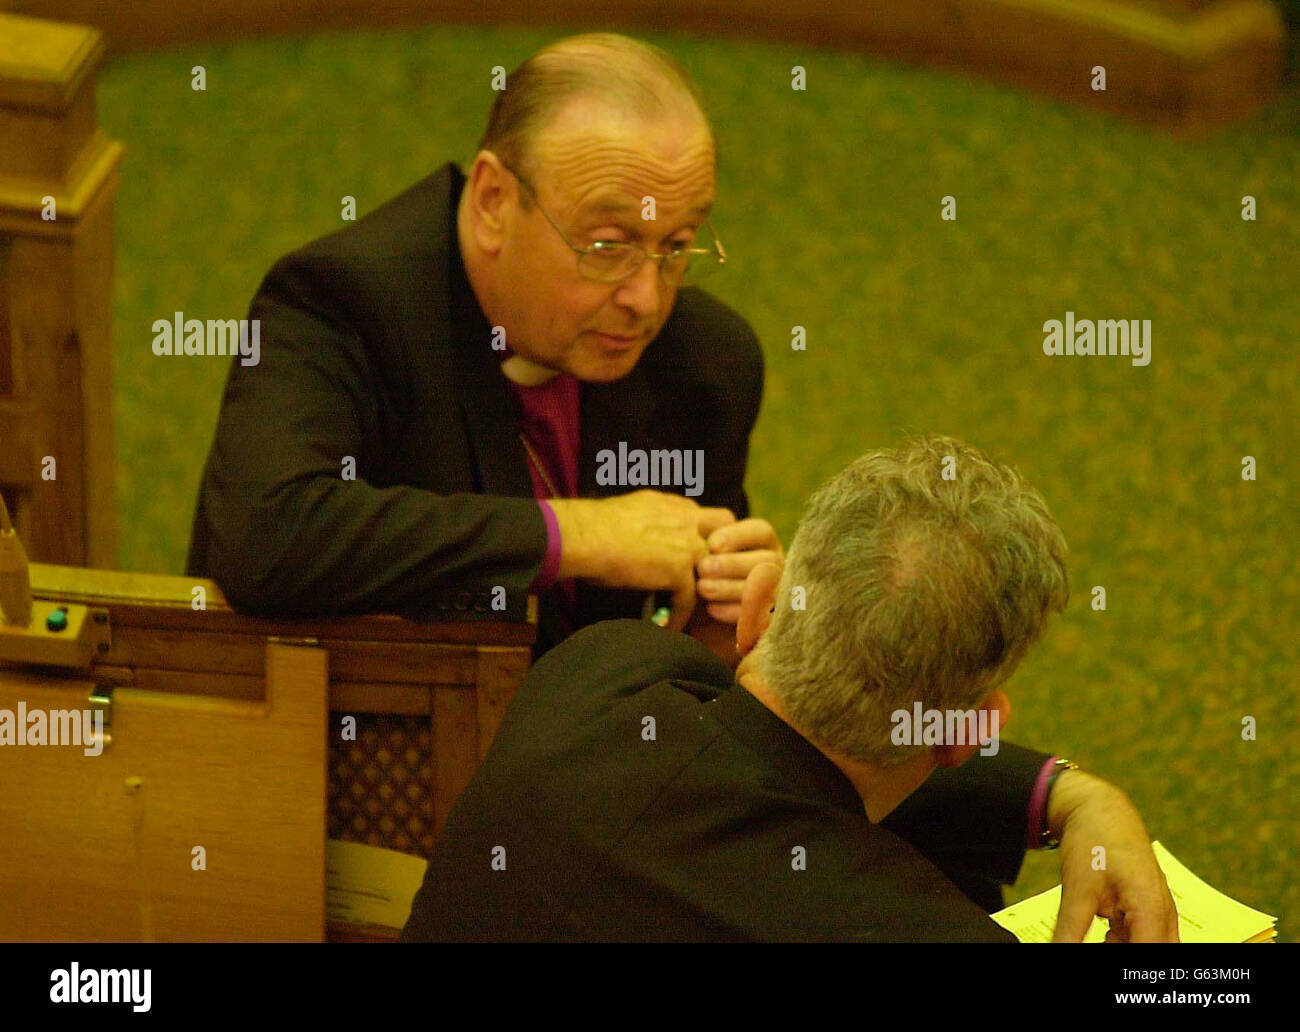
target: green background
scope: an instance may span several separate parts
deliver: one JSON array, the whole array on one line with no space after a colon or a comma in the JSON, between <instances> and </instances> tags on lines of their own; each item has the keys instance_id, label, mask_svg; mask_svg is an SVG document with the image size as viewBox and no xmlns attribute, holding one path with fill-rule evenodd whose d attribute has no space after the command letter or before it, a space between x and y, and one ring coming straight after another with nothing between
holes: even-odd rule
<instances>
[{"instance_id":1,"label":"green background","mask_svg":"<svg viewBox=\"0 0 1300 1032\"><path fill-rule=\"evenodd\" d=\"M765 345L769 376L748 479L752 505L789 540L806 495L855 456L914 430L952 433L1019 467L1047 498L1072 547L1072 602L1010 683L1012 739L1069 756L1128 790L1156 836L1193 870L1223 891L1281 918L1281 938L1292 938L1300 891L1291 875L1297 754L1297 453L1300 215L1300 100L1294 87L1257 118L1201 141L1187 142L979 80L803 47L650 35L686 63L710 100L722 158L715 221L733 262L709 287L748 317ZM559 32L519 29L419 29L202 46L111 61L100 78L100 122L128 148L117 205L114 331L120 561L124 569L181 573L199 476L211 440L228 359L154 357L151 324L157 318L242 318L261 277L279 255L340 226L341 197L354 196L361 215L445 162L470 158L489 106L491 66L512 67ZM1080 318L1152 319L1153 361L1043 356L1041 324L1070 310ZM1054 857L1032 854L1010 899L1046 889L1058 880ZM957 197L958 221L940 221L940 197ZM1241 219L1241 197L1257 198L1258 222ZM807 68L807 91L791 90L791 66ZM1091 586L1106 587L1108 610L1091 610ZM206 92L189 88L194 64L207 69ZM807 351L790 349L794 325L807 328ZM1258 461L1256 482L1240 479L1244 455ZM1242 741L1242 718L1257 719L1258 740Z\"/></svg>"}]
</instances>

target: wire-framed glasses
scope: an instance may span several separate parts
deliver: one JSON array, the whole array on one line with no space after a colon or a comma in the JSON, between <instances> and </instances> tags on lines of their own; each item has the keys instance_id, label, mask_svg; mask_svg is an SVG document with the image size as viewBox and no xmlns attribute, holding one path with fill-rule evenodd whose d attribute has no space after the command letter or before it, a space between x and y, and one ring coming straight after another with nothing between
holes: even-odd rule
<instances>
[{"instance_id":1,"label":"wire-framed glasses","mask_svg":"<svg viewBox=\"0 0 1300 1032\"><path fill-rule=\"evenodd\" d=\"M721 241L708 218L704 221L713 244L711 248L686 247L674 249L665 253L652 253L632 242L597 241L586 247L577 246L540 203L533 185L503 162L528 193L533 202L564 241L578 255L578 270L586 279L607 283L619 282L633 275L648 258L657 261L664 280L673 285L687 285L698 282L727 263L727 257Z\"/></svg>"}]
</instances>

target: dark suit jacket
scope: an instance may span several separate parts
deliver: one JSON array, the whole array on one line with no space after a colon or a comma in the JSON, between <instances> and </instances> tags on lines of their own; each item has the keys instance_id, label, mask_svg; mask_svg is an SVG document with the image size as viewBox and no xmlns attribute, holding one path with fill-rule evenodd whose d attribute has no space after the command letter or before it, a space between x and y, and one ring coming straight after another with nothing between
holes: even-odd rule
<instances>
[{"instance_id":1,"label":"dark suit jacket","mask_svg":"<svg viewBox=\"0 0 1300 1032\"><path fill-rule=\"evenodd\" d=\"M583 629L540 659L522 686L483 764L459 799L435 849L403 935L403 940L735 940L1014 941L907 840L936 837L927 809L897 810L879 826L868 820L853 785L832 763L732 679L732 672L697 641L641 621L612 621ZM1021 793L1001 793L999 769L1036 770L1045 758L1003 742L1003 763L977 757L967 763L970 793L955 824L938 828L953 852L964 848L985 875L1005 874L1023 853L1024 813L1032 775Z\"/></svg>"},{"instance_id":2,"label":"dark suit jacket","mask_svg":"<svg viewBox=\"0 0 1300 1032\"><path fill-rule=\"evenodd\" d=\"M545 526L533 496L515 405L491 342L491 331L466 278L455 233L456 207L465 178L451 163L355 223L288 255L270 269L251 305L250 318L260 320L261 362L252 368L233 363L197 505L187 572L216 579L236 609L263 614L317 615L387 611L411 615L488 612L494 586L504 586L510 614L521 618L528 590L546 554ZM727 306L697 289L680 290L672 315L631 374L615 383L582 385L580 493L591 498L628 490L595 484L596 454L604 448L705 450L704 492L694 500L749 515L742 481L763 384L762 352L749 325ZM637 614L645 594L579 586L578 623ZM541 599L539 651L558 639L553 591ZM356 481L340 479L346 455L355 458Z\"/></svg>"}]
</instances>

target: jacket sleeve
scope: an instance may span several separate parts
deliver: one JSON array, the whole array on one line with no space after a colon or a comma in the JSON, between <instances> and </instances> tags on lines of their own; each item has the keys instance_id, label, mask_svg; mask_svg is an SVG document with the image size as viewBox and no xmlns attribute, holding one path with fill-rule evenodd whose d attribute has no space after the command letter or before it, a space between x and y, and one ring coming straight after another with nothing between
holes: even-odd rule
<instances>
[{"instance_id":1,"label":"jacket sleeve","mask_svg":"<svg viewBox=\"0 0 1300 1032\"><path fill-rule=\"evenodd\" d=\"M533 500L464 494L441 495L411 486L374 486L366 474L382 466L383 419L392 419L366 346L357 332L315 300L309 274L287 259L269 273L253 303L250 318L260 320L260 362L252 367L233 362L201 491L199 505L208 529L207 553L198 560L236 608L249 613L307 615L464 609L490 602L495 587L504 587L509 612L522 605L545 555L547 530Z\"/></svg>"},{"instance_id":2,"label":"jacket sleeve","mask_svg":"<svg viewBox=\"0 0 1300 1032\"><path fill-rule=\"evenodd\" d=\"M937 768L926 782L880 823L904 838L947 872L958 871L1008 884L1014 884L1023 861L1028 830L1028 806L1039 771L1051 756L1003 741L995 755L977 755L958 768Z\"/></svg>"}]
</instances>

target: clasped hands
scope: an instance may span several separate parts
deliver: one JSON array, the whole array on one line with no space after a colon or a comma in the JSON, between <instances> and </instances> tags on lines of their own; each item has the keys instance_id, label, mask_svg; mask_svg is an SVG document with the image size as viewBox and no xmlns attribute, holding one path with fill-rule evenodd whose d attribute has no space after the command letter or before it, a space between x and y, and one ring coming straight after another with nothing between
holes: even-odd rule
<instances>
[{"instance_id":1,"label":"clasped hands","mask_svg":"<svg viewBox=\"0 0 1300 1032\"><path fill-rule=\"evenodd\" d=\"M739 604L744 582L751 569L764 562L782 565L785 554L774 529L765 519L751 518L738 521L729 509L701 506L689 498L652 490L644 490L600 500L576 499L555 500L550 502L560 528L562 547L559 577L582 578L603 586L671 592L670 629L683 630L694 616L698 598L709 618L721 624L734 625L739 619Z\"/></svg>"}]
</instances>

